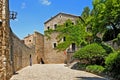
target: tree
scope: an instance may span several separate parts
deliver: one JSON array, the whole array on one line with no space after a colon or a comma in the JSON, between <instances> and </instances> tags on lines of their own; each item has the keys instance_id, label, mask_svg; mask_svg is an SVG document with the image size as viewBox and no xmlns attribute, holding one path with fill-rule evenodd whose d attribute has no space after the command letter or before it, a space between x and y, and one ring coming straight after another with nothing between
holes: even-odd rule
<instances>
[{"instance_id":1,"label":"tree","mask_svg":"<svg viewBox=\"0 0 120 80\"><path fill-rule=\"evenodd\" d=\"M88 18L90 14L90 10L89 7L85 7L81 15L81 16L84 21Z\"/></svg>"},{"instance_id":2,"label":"tree","mask_svg":"<svg viewBox=\"0 0 120 80\"><path fill-rule=\"evenodd\" d=\"M113 37L114 35L114 39L116 37L119 32L119 30L118 30L120 27L120 13L119 15L120 11L120 1L118 0L93 0L93 8L91 12L91 13L93 17L91 21L92 21L92 23L93 31L95 35L99 32L104 32L108 29L112 29L114 32Z\"/></svg>"}]
</instances>

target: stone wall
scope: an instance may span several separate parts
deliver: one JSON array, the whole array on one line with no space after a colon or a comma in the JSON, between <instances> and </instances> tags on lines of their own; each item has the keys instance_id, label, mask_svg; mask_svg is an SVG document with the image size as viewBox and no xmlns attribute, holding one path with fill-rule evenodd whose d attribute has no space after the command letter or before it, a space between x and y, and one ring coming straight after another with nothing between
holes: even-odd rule
<instances>
[{"instance_id":1,"label":"stone wall","mask_svg":"<svg viewBox=\"0 0 120 80\"><path fill-rule=\"evenodd\" d=\"M40 63L45 63L44 52L44 35L38 32L35 32L34 35L35 39L34 43L35 41L35 52L38 65Z\"/></svg>"},{"instance_id":2,"label":"stone wall","mask_svg":"<svg viewBox=\"0 0 120 80\"><path fill-rule=\"evenodd\" d=\"M53 33L50 35L51 39L49 40L47 40L47 37L44 37L44 41L45 39L44 44L44 53L46 62L44 63L64 63L66 59L66 56L63 51L59 52L56 51L58 50L55 50L54 46L53 48L53 43L57 43L57 42L56 38L58 34L57 33Z\"/></svg>"},{"instance_id":3,"label":"stone wall","mask_svg":"<svg viewBox=\"0 0 120 80\"><path fill-rule=\"evenodd\" d=\"M9 55L10 49L10 44L9 43L10 39L10 35L9 22L9 11L8 0L0 0L0 79L3 80L9 80L10 76L11 78L12 71L11 73L12 70L10 66L11 66L10 61Z\"/></svg>"},{"instance_id":4,"label":"stone wall","mask_svg":"<svg viewBox=\"0 0 120 80\"><path fill-rule=\"evenodd\" d=\"M33 62L31 63L36 63L35 55L36 57L35 52L35 48L34 47L30 48L23 43L15 34L12 34L11 38L12 36L12 40L11 51L12 49L11 54L13 55L11 55L14 65L14 70L16 71L26 66L29 66L30 64L30 54L32 56L32 60Z\"/></svg>"},{"instance_id":5,"label":"stone wall","mask_svg":"<svg viewBox=\"0 0 120 80\"><path fill-rule=\"evenodd\" d=\"M32 33L31 36L29 33L29 35L25 37L23 41L24 41L24 45L25 44L30 48L34 48L35 49L35 53L36 57L35 55L36 61L35 59L36 63L41 63L39 62L44 61L44 38L43 34L40 33L35 31L33 35Z\"/></svg>"},{"instance_id":6,"label":"stone wall","mask_svg":"<svg viewBox=\"0 0 120 80\"><path fill-rule=\"evenodd\" d=\"M22 68L30 65L30 54L32 57L32 62L33 64L37 62L36 60L35 53L35 48L30 48L25 45L12 31L10 28L11 27L6 27L6 29L3 28L3 25L0 29L0 80L9 80L10 77L18 70Z\"/></svg>"},{"instance_id":7,"label":"stone wall","mask_svg":"<svg viewBox=\"0 0 120 80\"><path fill-rule=\"evenodd\" d=\"M0 80L2 79L3 80L9 80L10 77L14 74L20 69L27 66L30 66L30 54L32 57L32 64L40 63L42 58L42 61L44 61L44 56L43 52L44 54L43 47L44 49L43 45L44 46L43 40L44 41L43 35L37 32L36 32L32 35L34 35L34 41L35 39L34 43L35 42L33 46L30 47L24 44L24 41L20 40L12 31L10 28L11 27L6 27L5 31L3 27L0 27Z\"/></svg>"},{"instance_id":8,"label":"stone wall","mask_svg":"<svg viewBox=\"0 0 120 80\"><path fill-rule=\"evenodd\" d=\"M36 39L35 44L37 44L32 46L34 47L29 47L24 44L23 41L22 41L14 34L10 28L11 27L5 26L6 25L2 23L0 26L0 80L9 80L10 77L18 70L22 68L30 65L30 54L32 57L32 62L33 64L38 63L40 63L40 60L41 58L44 59L43 56L43 35L38 34L40 33L35 32Z\"/></svg>"}]
</instances>

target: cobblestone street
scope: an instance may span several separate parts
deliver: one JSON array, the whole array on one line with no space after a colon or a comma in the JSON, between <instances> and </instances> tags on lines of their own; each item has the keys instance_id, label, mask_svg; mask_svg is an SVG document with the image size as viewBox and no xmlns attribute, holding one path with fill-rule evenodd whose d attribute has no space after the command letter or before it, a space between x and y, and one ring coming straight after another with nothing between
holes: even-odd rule
<instances>
[{"instance_id":1,"label":"cobblestone street","mask_svg":"<svg viewBox=\"0 0 120 80\"><path fill-rule=\"evenodd\" d=\"M16 75L12 76L13 77L9 80L109 80L102 77L86 72L83 71L73 70L69 68L64 66L66 64L42 64L44 65L40 64L36 64L31 67L30 66L26 67L19 71L18 71Z\"/></svg>"}]
</instances>

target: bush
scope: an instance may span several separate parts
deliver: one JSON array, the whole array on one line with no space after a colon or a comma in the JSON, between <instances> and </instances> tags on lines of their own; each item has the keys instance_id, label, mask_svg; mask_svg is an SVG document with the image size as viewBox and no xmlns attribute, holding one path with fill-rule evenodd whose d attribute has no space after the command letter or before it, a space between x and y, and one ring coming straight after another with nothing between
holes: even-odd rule
<instances>
[{"instance_id":1,"label":"bush","mask_svg":"<svg viewBox=\"0 0 120 80\"><path fill-rule=\"evenodd\" d=\"M89 45L88 45L82 48L76 52L75 53L73 56L76 58L80 59L80 60L84 59L88 61L88 64L95 64L102 65L104 62L104 58L105 58L107 54L106 55L106 51L100 44L94 43Z\"/></svg>"},{"instance_id":2,"label":"bush","mask_svg":"<svg viewBox=\"0 0 120 80\"><path fill-rule=\"evenodd\" d=\"M85 70L88 65L86 64L80 63L78 67L79 67L80 70Z\"/></svg>"},{"instance_id":3,"label":"bush","mask_svg":"<svg viewBox=\"0 0 120 80\"><path fill-rule=\"evenodd\" d=\"M104 43L102 43L101 46L105 49L107 54L109 54L115 51L114 50L111 46L110 46Z\"/></svg>"},{"instance_id":4,"label":"bush","mask_svg":"<svg viewBox=\"0 0 120 80\"><path fill-rule=\"evenodd\" d=\"M106 67L106 69L109 75L118 80L120 80L120 69L119 71L120 67L120 52L116 52L109 54L105 61Z\"/></svg>"},{"instance_id":5,"label":"bush","mask_svg":"<svg viewBox=\"0 0 120 80\"><path fill-rule=\"evenodd\" d=\"M86 71L94 73L98 73L99 74L104 72L105 68L103 66L95 65L90 65L86 67Z\"/></svg>"}]
</instances>

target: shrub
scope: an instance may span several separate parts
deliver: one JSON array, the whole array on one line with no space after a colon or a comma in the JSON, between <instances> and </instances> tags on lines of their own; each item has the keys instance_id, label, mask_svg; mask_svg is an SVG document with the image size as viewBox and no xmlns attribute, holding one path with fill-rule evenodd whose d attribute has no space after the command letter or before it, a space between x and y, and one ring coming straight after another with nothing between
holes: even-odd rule
<instances>
[{"instance_id":1,"label":"shrub","mask_svg":"<svg viewBox=\"0 0 120 80\"><path fill-rule=\"evenodd\" d=\"M86 71L94 73L99 73L97 74L104 73L102 72L106 69L102 66L96 65L90 65L86 67Z\"/></svg>"},{"instance_id":2,"label":"shrub","mask_svg":"<svg viewBox=\"0 0 120 80\"><path fill-rule=\"evenodd\" d=\"M109 75L110 75L114 78L118 80L120 80L120 69L119 71L120 67L120 52L116 52L109 54L108 57L107 56L105 61L106 67L106 69Z\"/></svg>"},{"instance_id":3,"label":"shrub","mask_svg":"<svg viewBox=\"0 0 120 80\"><path fill-rule=\"evenodd\" d=\"M80 63L78 67L79 67L80 70L85 70L87 66L87 64Z\"/></svg>"},{"instance_id":4,"label":"shrub","mask_svg":"<svg viewBox=\"0 0 120 80\"><path fill-rule=\"evenodd\" d=\"M102 43L101 46L105 49L107 54L109 54L115 51L114 50L111 46L110 46L104 43Z\"/></svg>"},{"instance_id":5,"label":"shrub","mask_svg":"<svg viewBox=\"0 0 120 80\"><path fill-rule=\"evenodd\" d=\"M104 61L104 59L107 54L106 55L106 51L100 44L94 43L92 44L90 44L82 48L76 52L75 53L73 56L76 58L80 59L80 60L84 59L88 61L88 64L95 64L102 65Z\"/></svg>"}]
</instances>

